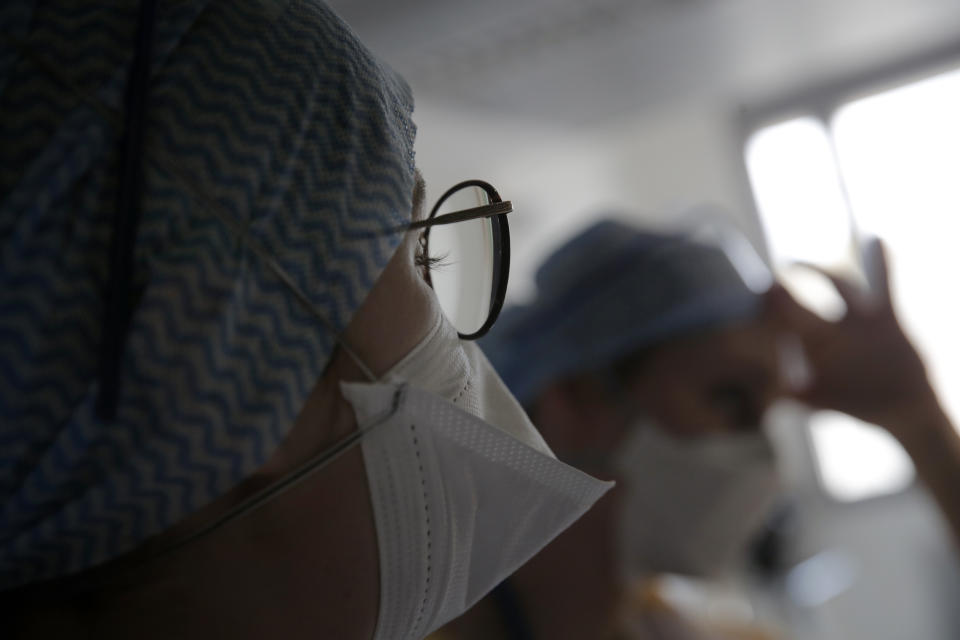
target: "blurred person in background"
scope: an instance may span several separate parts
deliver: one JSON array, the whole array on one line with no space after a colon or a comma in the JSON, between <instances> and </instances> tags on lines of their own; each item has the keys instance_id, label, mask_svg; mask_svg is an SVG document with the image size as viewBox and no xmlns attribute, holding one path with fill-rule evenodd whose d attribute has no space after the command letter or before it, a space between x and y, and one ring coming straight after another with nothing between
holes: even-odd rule
<instances>
[{"instance_id":1,"label":"blurred person in background","mask_svg":"<svg viewBox=\"0 0 960 640\"><path fill-rule=\"evenodd\" d=\"M742 624L708 624L682 615L662 598L654 578L663 571L710 579L733 570L763 523L777 496L776 460L761 426L766 409L778 398L797 398L812 407L835 409L884 427L904 444L955 530L960 530L960 441L931 388L924 366L894 316L883 256L879 253L881 290L871 297L842 279L829 275L849 308L843 320L829 323L798 304L766 274L758 258L744 261L743 243L700 242L687 235L644 231L608 219L595 224L559 248L537 271L537 295L530 303L508 309L482 346L559 457L619 483L596 507L471 610L435 636L444 639L648 638L677 640L781 637L775 631ZM811 373L804 383L788 382L781 359L783 340L800 341Z\"/></svg>"},{"instance_id":2,"label":"blurred person in background","mask_svg":"<svg viewBox=\"0 0 960 640\"><path fill-rule=\"evenodd\" d=\"M0 619L3 638L421 638L477 600L588 508L609 486L557 461L477 347L462 340L428 282L424 235L426 213L413 155L412 97L405 82L378 62L323 2L38 3L14 1L0 7L0 432ZM487 203L475 201L453 227L473 225L463 239L482 245L487 231L499 232L488 259L507 252L506 203L486 184ZM501 299L507 275L489 270L479 279ZM484 327L491 325L499 309L487 304Z\"/></svg>"}]
</instances>

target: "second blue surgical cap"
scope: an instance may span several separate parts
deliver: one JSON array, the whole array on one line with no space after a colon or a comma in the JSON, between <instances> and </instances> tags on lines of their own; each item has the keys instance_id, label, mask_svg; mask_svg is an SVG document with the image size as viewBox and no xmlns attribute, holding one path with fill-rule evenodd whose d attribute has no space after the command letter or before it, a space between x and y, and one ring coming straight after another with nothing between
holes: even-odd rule
<instances>
[{"instance_id":1,"label":"second blue surgical cap","mask_svg":"<svg viewBox=\"0 0 960 640\"><path fill-rule=\"evenodd\" d=\"M109 277L109 254L126 86L134 50L138 3L10 2L0 6L0 378L0 589L65 575L114 558L221 495L262 465L284 438L332 355L338 333L346 327L400 242L400 234L375 235L409 221L414 181L412 99L406 83L367 52L349 28L321 2L158 2L145 128L143 204L131 275L136 299L126 336L116 420L99 420L94 411L104 295Z\"/></svg>"},{"instance_id":2,"label":"second blue surgical cap","mask_svg":"<svg viewBox=\"0 0 960 640\"><path fill-rule=\"evenodd\" d=\"M602 220L574 237L548 257L536 273L536 295L531 302L507 308L481 345L503 380L523 404L530 405L548 382L573 373L602 369L638 350L691 333L717 327L756 315L762 300L733 255L729 244L696 240L688 234L644 231L616 220ZM757 259L751 267L763 266Z\"/></svg>"}]
</instances>

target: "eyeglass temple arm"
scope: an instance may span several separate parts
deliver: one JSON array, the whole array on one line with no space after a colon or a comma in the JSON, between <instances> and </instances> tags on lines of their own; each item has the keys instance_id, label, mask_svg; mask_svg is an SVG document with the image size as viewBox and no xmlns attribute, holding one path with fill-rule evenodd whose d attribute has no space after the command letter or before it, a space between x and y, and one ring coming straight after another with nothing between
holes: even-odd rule
<instances>
[{"instance_id":1,"label":"eyeglass temple arm","mask_svg":"<svg viewBox=\"0 0 960 640\"><path fill-rule=\"evenodd\" d=\"M462 210L423 220L415 221L399 228L402 230L412 230L456 223L507 214L513 211L512 203L508 201L504 201Z\"/></svg>"}]
</instances>

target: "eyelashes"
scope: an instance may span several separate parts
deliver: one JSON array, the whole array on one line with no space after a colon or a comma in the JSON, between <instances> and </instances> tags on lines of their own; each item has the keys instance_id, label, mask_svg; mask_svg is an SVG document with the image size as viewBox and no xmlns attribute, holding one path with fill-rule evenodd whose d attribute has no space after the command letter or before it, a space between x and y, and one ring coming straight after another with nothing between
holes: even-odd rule
<instances>
[{"instance_id":1,"label":"eyelashes","mask_svg":"<svg viewBox=\"0 0 960 640\"><path fill-rule=\"evenodd\" d=\"M418 240L414 258L414 264L425 272L429 272L441 267L446 256L430 256L427 251L426 234L421 234Z\"/></svg>"},{"instance_id":2,"label":"eyelashes","mask_svg":"<svg viewBox=\"0 0 960 640\"><path fill-rule=\"evenodd\" d=\"M421 268L423 268L429 271L435 270L443 265L443 257L438 256L434 257L428 256L418 253L415 257L415 265Z\"/></svg>"}]
</instances>

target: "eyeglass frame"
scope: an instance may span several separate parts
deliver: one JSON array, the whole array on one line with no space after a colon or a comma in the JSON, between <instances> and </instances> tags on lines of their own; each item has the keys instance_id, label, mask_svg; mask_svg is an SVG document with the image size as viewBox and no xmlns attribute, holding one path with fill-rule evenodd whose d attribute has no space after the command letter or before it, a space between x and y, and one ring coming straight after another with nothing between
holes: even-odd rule
<instances>
[{"instance_id":1,"label":"eyeglass frame","mask_svg":"<svg viewBox=\"0 0 960 640\"><path fill-rule=\"evenodd\" d=\"M458 332L459 338L465 340L475 340L484 336L497 320L504 302L509 277L510 253L509 227L506 215L514 210L511 201L503 201L496 189L488 183L482 180L473 179L460 182L448 189L437 201L426 218L403 226L405 230L424 229L422 243L425 254L429 256L429 234L431 227L487 218L491 218L494 227L493 276L492 280L493 290L486 320L477 331L469 334ZM489 204L456 211L437 216L439 209L451 195L467 187L476 187L482 189L490 200ZM424 273L427 284L433 287L429 269Z\"/></svg>"}]
</instances>

